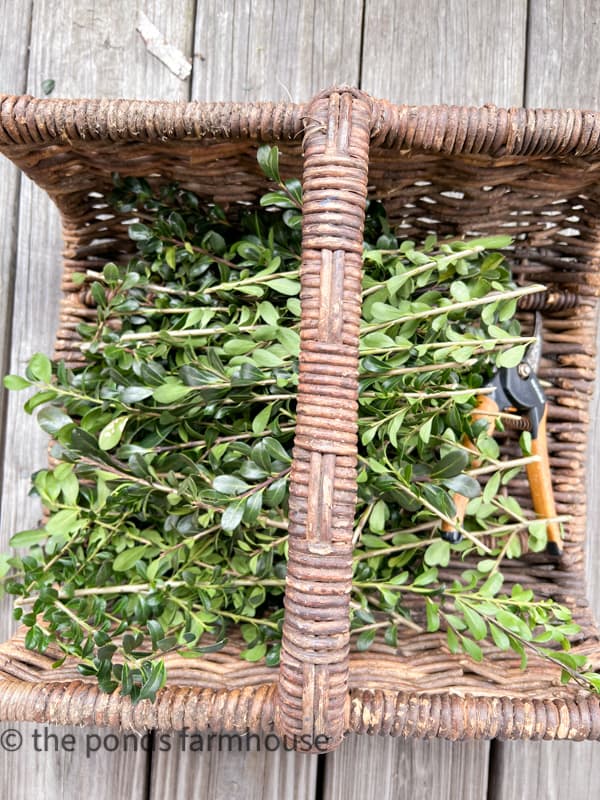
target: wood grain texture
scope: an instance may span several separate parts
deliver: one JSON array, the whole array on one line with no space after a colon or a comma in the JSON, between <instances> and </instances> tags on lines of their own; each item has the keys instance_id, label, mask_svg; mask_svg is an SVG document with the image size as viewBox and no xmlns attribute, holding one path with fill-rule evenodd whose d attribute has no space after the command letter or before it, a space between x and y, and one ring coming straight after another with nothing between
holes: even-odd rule
<instances>
[{"instance_id":1,"label":"wood grain texture","mask_svg":"<svg viewBox=\"0 0 600 800\"><path fill-rule=\"evenodd\" d=\"M417 744L386 737L361 736L347 739L336 752L327 756L323 800L362 800L368 798L403 800L456 800L485 800L487 789L487 751L477 742L452 743L445 741L422 741Z\"/></svg>"},{"instance_id":2,"label":"wood grain texture","mask_svg":"<svg viewBox=\"0 0 600 800\"><path fill-rule=\"evenodd\" d=\"M597 767L599 750L597 742L509 742L496 745L490 767L490 780L488 800L514 800L519 797L535 800L596 800L598 793Z\"/></svg>"},{"instance_id":3,"label":"wood grain texture","mask_svg":"<svg viewBox=\"0 0 600 800\"><path fill-rule=\"evenodd\" d=\"M230 100L234 101L279 100L307 101L316 93L334 83L358 84L360 56L362 0L326 0L322 2L287 0L204 0L198 3L195 40L192 97L198 100Z\"/></svg>"},{"instance_id":4,"label":"wood grain texture","mask_svg":"<svg viewBox=\"0 0 600 800\"><path fill-rule=\"evenodd\" d=\"M600 108L600 72L597 56L597 37L600 30L600 7L595 0L530 0L527 56L527 80L525 103L528 107ZM490 800L511 800L516 797L526 797L532 800L592 800L598 793L596 777L599 751L597 742L499 742L493 744L490 771ZM600 539L598 523L600 511L600 393L597 381L591 408L591 425L588 455L587 491L588 495L587 558L587 595L598 619L600 615L600 584L597 579L600 562ZM600 369L600 359L595 370ZM600 353L600 337L597 346Z\"/></svg>"},{"instance_id":5,"label":"wood grain texture","mask_svg":"<svg viewBox=\"0 0 600 800\"><path fill-rule=\"evenodd\" d=\"M522 104L525 57L527 0L479 0L473 3L461 0L366 0L362 72L362 88L375 95L397 103L420 104L448 103L480 105L489 102L502 106Z\"/></svg>"},{"instance_id":6,"label":"wood grain texture","mask_svg":"<svg viewBox=\"0 0 600 800\"><path fill-rule=\"evenodd\" d=\"M315 797L317 756L279 751L267 752L263 745L251 744L247 751L239 752L239 745L232 741L230 753L228 740L224 738L220 751L209 752L191 751L194 746L199 747L200 739L196 739L196 745L188 738L185 751L177 734L173 734L169 740L172 750L162 753L158 747L153 759L152 768L150 800L161 800L165 797L196 798L205 797L217 800L302 800ZM276 741L269 741L268 747L274 748ZM204 735L204 748L208 747L206 735Z\"/></svg>"},{"instance_id":7,"label":"wood grain texture","mask_svg":"<svg viewBox=\"0 0 600 800\"><path fill-rule=\"evenodd\" d=\"M10 327L15 273L18 230L18 200L20 191L21 177L16 168L5 159L0 159L0 229L2 233L0 240L0 375L7 371L10 357ZM31 20L32 4L29 0L22 0L18 4L20 14L16 15L5 15L0 30L0 60L1 92L17 94L26 90L29 33ZM2 423L4 417L6 392L0 384L0 458L3 450L4 434ZM0 463L0 493L2 489L2 471Z\"/></svg>"},{"instance_id":8,"label":"wood grain texture","mask_svg":"<svg viewBox=\"0 0 600 800\"><path fill-rule=\"evenodd\" d=\"M529 25L529 39L527 51L527 70L526 105L533 107L548 106L600 110L600 68L598 60L598 38L600 34L600 4L595 0L530 0Z\"/></svg>"},{"instance_id":9,"label":"wood grain texture","mask_svg":"<svg viewBox=\"0 0 600 800\"><path fill-rule=\"evenodd\" d=\"M51 206L45 194L28 180L23 180L19 212L19 235L11 339L9 372L22 374L31 355L38 351L50 353L57 321L60 295L61 264L60 260L61 242L57 210ZM5 435L5 450L0 520L0 540L3 550L7 547L10 536L17 531L37 526L41 513L39 503L28 497L31 473L46 463L47 436L39 430L34 420L22 410L25 393L10 392L7 403ZM9 610L11 603L6 598L2 604L3 613L0 617L0 630L4 639L13 632L14 627Z\"/></svg>"},{"instance_id":10,"label":"wood grain texture","mask_svg":"<svg viewBox=\"0 0 600 800\"><path fill-rule=\"evenodd\" d=\"M56 81L55 96L127 96L188 99L189 83L180 81L148 52L135 29L138 10L143 9L172 42L191 56L193 1L119 3L114 0L102 4L89 0L41 0L34 3L27 84L14 89L40 95L42 80L52 78ZM98 800L126 797L139 800L147 796L148 753L125 751L118 745L114 753L102 750L87 759L85 751L87 736L106 735L107 731L57 728L57 732L74 734L74 752L36 753L27 746L33 726L13 725L24 737L24 747L18 752L0 751L0 782L3 796L16 800L34 797L59 798L92 795ZM62 247L58 215L45 194L27 180L23 180L18 219L19 232L10 356L10 372L21 372L30 356L37 351L51 352L58 315ZM6 438L0 529L0 545L3 551L12 532L38 524L40 507L28 497L31 472L46 463L46 437L22 410L23 394L9 397L5 422ZM13 628L8 605L5 601L0 618L0 631L5 638ZM3 23L13 18L12 4L3 1ZM27 41L21 41L18 50L27 55ZM24 22L15 17L15 26Z\"/></svg>"},{"instance_id":11,"label":"wood grain texture","mask_svg":"<svg viewBox=\"0 0 600 800\"><path fill-rule=\"evenodd\" d=\"M81 797L142 800L146 798L148 778L147 757L142 749L143 741L130 735L125 739L117 733L99 729L88 729L84 732L79 727L46 726L29 723L13 724L4 722L0 726L0 782L2 796L14 800L41 798L48 800L68 800ZM19 743L18 734L22 737L19 749L12 751L8 749Z\"/></svg>"},{"instance_id":12,"label":"wood grain texture","mask_svg":"<svg viewBox=\"0 0 600 800\"><path fill-rule=\"evenodd\" d=\"M139 12L143 11L171 44L180 49L188 58L191 54L195 0L138 0L126 3L115 0L106 0L101 3L94 0L36 0L32 26L33 35L28 89L31 94L41 94L41 82L48 77L56 81L53 97L126 97L146 99L188 100L190 79L182 81L176 77L155 57L150 54L136 29Z\"/></svg>"}]
</instances>

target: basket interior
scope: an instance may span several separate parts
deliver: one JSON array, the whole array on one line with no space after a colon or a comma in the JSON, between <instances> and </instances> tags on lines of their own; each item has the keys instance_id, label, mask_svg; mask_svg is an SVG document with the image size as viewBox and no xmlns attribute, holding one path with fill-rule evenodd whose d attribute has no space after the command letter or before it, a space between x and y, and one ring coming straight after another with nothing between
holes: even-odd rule
<instances>
[{"instance_id":1,"label":"basket interior","mask_svg":"<svg viewBox=\"0 0 600 800\"><path fill-rule=\"evenodd\" d=\"M548 401L548 442L557 512L571 517L565 528L565 550L560 563L543 553L527 553L521 558L502 563L506 587L517 582L534 590L537 597L552 597L567 604L584 630L580 646L593 660L598 636L585 599L584 544L586 525L585 467L589 428L588 409L595 373L596 304L599 282L596 263L598 249L596 165L585 160L532 157L444 156L421 152L397 152L373 146L370 155L369 183L371 196L382 200L401 234L420 243L431 232L442 237L513 235L515 243L506 254L518 284L539 282L575 303L572 308L543 310L543 353L539 371ZM399 642L400 664L379 644L369 657L355 652L351 672L353 685L372 688L417 687L421 691L457 691L485 694L501 691L520 696L541 696L553 684L553 694L559 693L557 669L531 658L529 671L522 673L514 655L487 648L482 665L447 651L443 635L406 632ZM532 509L526 476L510 485L522 508ZM517 456L517 434L509 432L502 442L503 454ZM465 569L465 562L451 563L444 574L450 581ZM519 312L524 331L532 330L533 313ZM423 610L415 609L415 619L424 618Z\"/></svg>"},{"instance_id":2,"label":"basket interior","mask_svg":"<svg viewBox=\"0 0 600 800\"><path fill-rule=\"evenodd\" d=\"M374 146L370 155L369 196L382 200L402 235L420 242L431 232L441 237L509 233L516 238L509 257L519 284L534 281L576 296L574 308L544 312L544 350L539 376L547 382L549 444L557 511L572 518L566 527L564 555L560 561L541 554L527 554L504 567L505 581L529 586L541 597L553 597L570 606L583 631L578 647L593 659L598 636L585 599L584 573L585 501L585 465L589 422L588 409L595 373L596 296L600 282L596 271L598 195L593 161L534 157L504 158L444 156L420 152L401 152ZM94 312L85 291L73 283L70 273L100 268L108 261L126 261L131 248L123 218L113 215L104 198L112 186L112 173L144 177L154 184L176 181L205 199L227 207L253 203L270 186L256 163L256 142L246 139L205 139L152 143L137 141L116 143L84 141L23 150L22 166L57 202L63 217L65 244L64 298L56 344L56 355L77 363L76 326ZM523 675L517 656L487 647L484 664L477 664L464 655L450 655L442 633L429 634L408 629L400 634L397 652L377 641L367 653L351 653L350 687L420 691L543 696L552 685L554 694L573 694L573 687L560 688L558 669L532 659L535 668ZM220 688L276 682L277 670L239 663L235 636L229 649L198 660L173 660L171 682ZM27 653L18 637L2 652L2 671L44 679L53 658ZM302 153L299 141L279 143L283 177L302 177ZM74 680L73 668L68 664L52 673L52 680ZM514 489L520 503L527 508L528 489L525 479ZM451 563L444 573L450 581L465 568L464 562ZM516 444L509 436L506 442L507 455ZM424 615L418 605L414 610L417 623Z\"/></svg>"}]
</instances>

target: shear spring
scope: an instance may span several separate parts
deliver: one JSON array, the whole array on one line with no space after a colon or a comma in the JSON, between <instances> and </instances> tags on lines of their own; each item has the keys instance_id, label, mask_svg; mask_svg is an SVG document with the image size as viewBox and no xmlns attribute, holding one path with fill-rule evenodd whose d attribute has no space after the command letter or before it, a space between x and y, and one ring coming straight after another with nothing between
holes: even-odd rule
<instances>
[{"instance_id":1,"label":"shear spring","mask_svg":"<svg viewBox=\"0 0 600 800\"><path fill-rule=\"evenodd\" d=\"M507 429L525 431L531 430L531 425L529 419L523 416L518 418L516 417L508 417L503 419L503 424L506 430Z\"/></svg>"}]
</instances>

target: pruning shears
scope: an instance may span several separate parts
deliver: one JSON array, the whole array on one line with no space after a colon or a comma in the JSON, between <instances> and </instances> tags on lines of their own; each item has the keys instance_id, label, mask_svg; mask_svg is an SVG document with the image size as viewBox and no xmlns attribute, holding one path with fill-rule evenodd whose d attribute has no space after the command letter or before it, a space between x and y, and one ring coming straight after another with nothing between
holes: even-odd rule
<instances>
[{"instance_id":1,"label":"pruning shears","mask_svg":"<svg viewBox=\"0 0 600 800\"><path fill-rule=\"evenodd\" d=\"M520 363L513 367L499 367L485 387L487 391L477 396L477 405L471 416L472 421L484 419L488 424L488 432L491 436L495 427L495 420L501 411L521 415L531 435L531 454L540 457L535 461L528 463L526 467L533 507L539 517L552 519L547 524L547 553L558 556L562 553L560 527L554 519L557 515L554 501L547 441L547 400L537 376L542 347L542 316L536 312L534 338ZM456 510L454 525L443 522L441 536L451 543L459 542L462 537L456 526L462 524L469 499L457 493L453 498ZM474 452L478 452L475 444L466 437L462 443ZM475 458L471 464L477 468L481 462Z\"/></svg>"}]
</instances>

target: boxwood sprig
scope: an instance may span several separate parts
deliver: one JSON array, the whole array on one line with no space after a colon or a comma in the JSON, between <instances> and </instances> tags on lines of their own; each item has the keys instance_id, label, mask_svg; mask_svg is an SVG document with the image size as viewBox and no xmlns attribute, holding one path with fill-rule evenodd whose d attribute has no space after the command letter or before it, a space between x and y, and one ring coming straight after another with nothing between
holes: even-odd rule
<instances>
[{"instance_id":1,"label":"boxwood sprig","mask_svg":"<svg viewBox=\"0 0 600 800\"><path fill-rule=\"evenodd\" d=\"M228 212L176 185L156 186L142 179L117 176L110 202L126 222L136 255L75 276L87 301L97 308L97 320L79 325L84 366L73 368L36 353L23 376L7 376L7 388L33 390L24 407L54 439L55 466L34 473L33 487L49 514L41 528L17 533L10 542L27 553L3 557L6 590L16 596L15 615L27 627L26 646L43 651L52 643L108 692L118 689L135 700L153 699L166 680L165 655L174 652L193 658L220 648L236 630L242 659L278 663L286 570L288 493L298 374L300 301L301 189L298 180L281 180L277 149L261 147L257 159L274 186L253 210L243 205ZM518 297L541 287L516 287L501 249L511 245L508 237L439 242L431 236L421 245L397 238L380 203L372 200L366 212L362 328L360 340L359 490L354 535L354 582L351 625L357 648L367 649L380 631L394 647L400 626L432 631L445 628L449 649L482 658L482 639L524 656L527 647L560 663L564 675L597 687L596 677L568 647L577 630L566 608L518 587L503 593L502 560L519 555L523 534L534 551L545 547L545 522L533 519L510 494L511 483L532 457L526 447L521 457L502 461L497 441L469 417L478 393L495 368L519 363L529 342L514 319ZM460 544L451 545L436 534L441 521L453 518L455 491L471 497ZM459 581L447 587L439 573L452 559L476 556ZM481 465L474 470L464 435L476 441ZM422 597L421 612L410 615L414 596Z\"/></svg>"}]
</instances>

